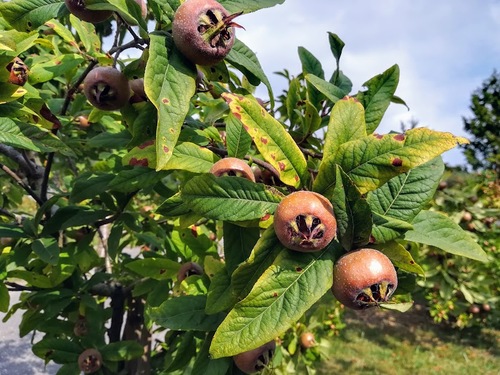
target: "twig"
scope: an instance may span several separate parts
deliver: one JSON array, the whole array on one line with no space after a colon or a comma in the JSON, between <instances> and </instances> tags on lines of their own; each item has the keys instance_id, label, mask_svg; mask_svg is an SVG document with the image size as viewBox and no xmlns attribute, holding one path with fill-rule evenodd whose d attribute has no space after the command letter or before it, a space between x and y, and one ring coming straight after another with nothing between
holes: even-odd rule
<instances>
[{"instance_id":1,"label":"twig","mask_svg":"<svg viewBox=\"0 0 500 375\"><path fill-rule=\"evenodd\" d=\"M34 291L39 290L39 288L31 287L24 286L13 282L10 282L4 281L4 284L8 287L9 291Z\"/></svg>"},{"instance_id":2,"label":"twig","mask_svg":"<svg viewBox=\"0 0 500 375\"><path fill-rule=\"evenodd\" d=\"M40 179L43 175L43 168L37 165L27 158L24 154L12 147L4 144L0 144L0 152L18 164L20 169L25 173L29 180L33 179L34 180Z\"/></svg>"},{"instance_id":3,"label":"twig","mask_svg":"<svg viewBox=\"0 0 500 375\"><path fill-rule=\"evenodd\" d=\"M39 205L42 205L44 202L31 187L27 184L14 172L8 167L3 164L0 163L0 169L1 169L17 182L30 196L32 196Z\"/></svg>"}]
</instances>

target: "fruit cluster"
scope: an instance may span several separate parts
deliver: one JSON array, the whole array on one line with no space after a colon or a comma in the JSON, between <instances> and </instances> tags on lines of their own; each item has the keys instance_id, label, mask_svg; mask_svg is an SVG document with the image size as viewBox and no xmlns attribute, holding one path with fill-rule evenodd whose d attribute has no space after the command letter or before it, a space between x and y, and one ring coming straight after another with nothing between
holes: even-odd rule
<instances>
[{"instance_id":1,"label":"fruit cluster","mask_svg":"<svg viewBox=\"0 0 500 375\"><path fill-rule=\"evenodd\" d=\"M380 251L369 248L363 248L350 251L339 258L335 264L333 272L334 278L333 284L331 289L336 299L348 308L359 310L377 306L388 301L396 289L398 284L397 273L390 259ZM277 237L284 246L291 250L301 252L315 252L324 249L336 238L337 230L337 222L335 217L332 203L325 197L315 192L307 191L296 191L284 197L278 205L274 214L274 229ZM268 364L273 352L275 343L271 342L258 348L235 356L234 360L239 369L247 373L251 373L261 370ZM210 172L217 176L235 176L242 177L255 182L255 176L251 168L242 160L235 158L229 157L220 160L213 165ZM307 348L313 346L314 336L303 337L303 347Z\"/></svg>"}]
</instances>

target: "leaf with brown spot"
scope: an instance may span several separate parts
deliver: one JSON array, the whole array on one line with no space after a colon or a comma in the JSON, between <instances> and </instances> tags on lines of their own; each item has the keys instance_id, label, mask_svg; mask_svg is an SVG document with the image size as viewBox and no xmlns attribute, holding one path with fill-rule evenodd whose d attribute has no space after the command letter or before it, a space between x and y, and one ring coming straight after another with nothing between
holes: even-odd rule
<instances>
[{"instance_id":1,"label":"leaf with brown spot","mask_svg":"<svg viewBox=\"0 0 500 375\"><path fill-rule=\"evenodd\" d=\"M340 165L354 182L361 194L374 190L395 176L404 173L429 161L460 144L468 143L467 139L455 136L451 133L435 131L427 128L415 128L406 132L404 141L395 140L393 134L385 135L379 139L371 135L344 143L339 148L337 152L323 160L321 168L333 171L336 164ZM318 193L329 188L332 177L323 172L321 184L315 183L322 188L317 189ZM396 166L392 162L397 159Z\"/></svg>"},{"instance_id":2,"label":"leaf with brown spot","mask_svg":"<svg viewBox=\"0 0 500 375\"><path fill-rule=\"evenodd\" d=\"M285 129L282 124L268 113L264 111L256 99L250 96L246 97L225 93L223 97L229 105L231 112L239 119L254 141L255 145L266 161L272 165L279 173L280 180L284 183L297 188L304 185L308 178L306 159L297 145L291 136Z\"/></svg>"},{"instance_id":3,"label":"leaf with brown spot","mask_svg":"<svg viewBox=\"0 0 500 375\"><path fill-rule=\"evenodd\" d=\"M144 77L145 89L147 95L158 111L158 123L156 131L156 170L164 169L172 155L176 144L185 118L189 110L191 97L195 94L196 86L195 78L197 74L195 66L188 62L173 46L171 36L163 33L158 32L150 34L150 53Z\"/></svg>"}]
</instances>

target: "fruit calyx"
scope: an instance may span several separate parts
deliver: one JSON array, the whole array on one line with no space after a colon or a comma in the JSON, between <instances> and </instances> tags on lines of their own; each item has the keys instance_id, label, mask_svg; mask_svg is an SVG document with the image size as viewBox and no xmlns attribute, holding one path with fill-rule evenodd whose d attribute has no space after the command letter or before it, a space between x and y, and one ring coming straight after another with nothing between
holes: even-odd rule
<instances>
[{"instance_id":1,"label":"fruit calyx","mask_svg":"<svg viewBox=\"0 0 500 375\"><path fill-rule=\"evenodd\" d=\"M245 29L242 26L232 21L237 17L244 13L242 12L235 13L227 16L219 9L208 9L205 13L200 16L200 25L198 26L198 30L205 42L206 42L213 48L226 48L227 42L231 40L232 35L230 29L231 27L235 27Z\"/></svg>"},{"instance_id":2,"label":"fruit calyx","mask_svg":"<svg viewBox=\"0 0 500 375\"><path fill-rule=\"evenodd\" d=\"M325 226L320 219L313 215L301 215L296 216L295 221L292 221L288 227L289 232L291 237L296 244L297 245L306 248L314 248L317 241L323 238L325 231Z\"/></svg>"},{"instance_id":3,"label":"fruit calyx","mask_svg":"<svg viewBox=\"0 0 500 375\"><path fill-rule=\"evenodd\" d=\"M359 293L355 299L354 303L358 305L362 309L368 308L370 307L379 306L380 304L388 301L392 295L395 289L395 285L388 281L384 280L384 281L372 285L364 289Z\"/></svg>"}]
</instances>

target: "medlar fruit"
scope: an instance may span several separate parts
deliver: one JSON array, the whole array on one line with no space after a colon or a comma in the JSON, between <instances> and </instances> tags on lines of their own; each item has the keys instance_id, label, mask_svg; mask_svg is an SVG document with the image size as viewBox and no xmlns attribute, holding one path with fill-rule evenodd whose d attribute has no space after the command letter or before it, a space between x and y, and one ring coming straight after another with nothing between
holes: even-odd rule
<instances>
[{"instance_id":1,"label":"medlar fruit","mask_svg":"<svg viewBox=\"0 0 500 375\"><path fill-rule=\"evenodd\" d=\"M233 358L235 365L243 372L247 374L252 374L259 371L263 370L270 363L275 351L276 345L275 341L271 341L255 349L235 355Z\"/></svg>"},{"instance_id":2,"label":"medlar fruit","mask_svg":"<svg viewBox=\"0 0 500 375\"><path fill-rule=\"evenodd\" d=\"M84 94L93 106L102 110L108 110L108 111L120 109L126 104L130 96L130 91L129 82L125 75L113 67L97 67L90 71L90 73L84 78Z\"/></svg>"},{"instance_id":3,"label":"medlar fruit","mask_svg":"<svg viewBox=\"0 0 500 375\"><path fill-rule=\"evenodd\" d=\"M210 172L211 173L218 177L223 176L236 176L245 178L255 183L255 177L253 172L250 166L242 160L232 157L228 157L222 159L218 161L211 167Z\"/></svg>"},{"instance_id":4,"label":"medlar fruit","mask_svg":"<svg viewBox=\"0 0 500 375\"><path fill-rule=\"evenodd\" d=\"M81 353L78 359L78 365L80 370L85 374L90 374L98 371L102 366L103 360L102 362L102 357L99 351L93 348L90 348Z\"/></svg>"},{"instance_id":5,"label":"medlar fruit","mask_svg":"<svg viewBox=\"0 0 500 375\"><path fill-rule=\"evenodd\" d=\"M201 65L213 65L223 60L232 48L235 36L234 27L242 27L232 21L241 13L230 15L223 6L214 0L186 0L176 11L172 26L172 34L175 46L187 59L196 64Z\"/></svg>"},{"instance_id":6,"label":"medlar fruit","mask_svg":"<svg viewBox=\"0 0 500 375\"><path fill-rule=\"evenodd\" d=\"M99 23L104 21L111 17L113 11L107 10L95 10L87 9L86 6L85 0L65 0L66 7L68 8L69 12L78 18L84 21L92 23Z\"/></svg>"},{"instance_id":7,"label":"medlar fruit","mask_svg":"<svg viewBox=\"0 0 500 375\"><path fill-rule=\"evenodd\" d=\"M29 70L26 64L19 57L15 57L6 67L10 73L8 81L9 83L20 86L24 86L28 80L28 76Z\"/></svg>"},{"instance_id":8,"label":"medlar fruit","mask_svg":"<svg viewBox=\"0 0 500 375\"><path fill-rule=\"evenodd\" d=\"M75 336L80 337L86 336L88 332L88 326L86 318L84 316L80 316L75 323L73 330Z\"/></svg>"},{"instance_id":9,"label":"medlar fruit","mask_svg":"<svg viewBox=\"0 0 500 375\"><path fill-rule=\"evenodd\" d=\"M307 349L308 349L317 345L314 334L310 332L304 332L300 337L300 344L302 348Z\"/></svg>"},{"instance_id":10,"label":"medlar fruit","mask_svg":"<svg viewBox=\"0 0 500 375\"><path fill-rule=\"evenodd\" d=\"M144 82L144 78L140 78L136 79L133 79L129 81L129 86L132 92L132 95L129 100L130 103L137 103L147 101L147 96L145 92Z\"/></svg>"},{"instance_id":11,"label":"medlar fruit","mask_svg":"<svg viewBox=\"0 0 500 375\"><path fill-rule=\"evenodd\" d=\"M274 228L277 236L281 243L286 247L293 250L304 252L318 251L324 248L336 237L337 223L333 213L333 206L325 197L317 193L308 191L297 191L285 197L278 205L274 215Z\"/></svg>"},{"instance_id":12,"label":"medlar fruit","mask_svg":"<svg viewBox=\"0 0 500 375\"><path fill-rule=\"evenodd\" d=\"M182 282L184 280L188 277L194 275L202 275L203 273L203 269L198 263L194 262L188 262L183 264L180 268L178 272L177 277L178 282Z\"/></svg>"},{"instance_id":13,"label":"medlar fruit","mask_svg":"<svg viewBox=\"0 0 500 375\"><path fill-rule=\"evenodd\" d=\"M388 301L396 289L398 284L397 273L392 263L389 258L378 250L368 248L364 248L348 252L340 257L334 266L334 279L332 288L332 292L339 302L350 308L359 310L375 306Z\"/></svg>"}]
</instances>

